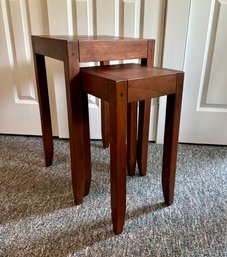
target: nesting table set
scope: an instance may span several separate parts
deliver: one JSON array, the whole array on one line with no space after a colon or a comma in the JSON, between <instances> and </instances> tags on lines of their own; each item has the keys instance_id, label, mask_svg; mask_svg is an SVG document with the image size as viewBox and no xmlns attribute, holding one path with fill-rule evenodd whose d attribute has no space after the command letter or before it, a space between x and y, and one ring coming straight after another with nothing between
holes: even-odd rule
<instances>
[{"instance_id":1,"label":"nesting table set","mask_svg":"<svg viewBox=\"0 0 227 257\"><path fill-rule=\"evenodd\" d=\"M110 159L111 195L111 205L113 228L114 234L121 234L124 225L126 205L126 167L128 162L128 175L134 175L134 164L137 157L140 174L145 176L146 170L150 98L167 95L167 101L162 173L162 183L165 202L169 205L173 203L177 153L178 138L184 73L179 71L153 67L154 47L154 40L104 36L32 36L32 40L37 87L40 110L46 166L51 166L53 159L53 143L45 61L46 56L62 61L64 65L65 82L67 102L72 180L73 191L75 204L81 204L84 196L88 194L91 181L91 160L89 126L87 94L91 94L108 103L109 119ZM130 59L141 59L141 64L128 64L108 65L110 60L127 60ZM80 68L80 62L101 62L101 66ZM139 101L139 124L138 135L136 140L137 131L137 105ZM135 147L136 141L138 139L137 152Z\"/></svg>"}]
</instances>

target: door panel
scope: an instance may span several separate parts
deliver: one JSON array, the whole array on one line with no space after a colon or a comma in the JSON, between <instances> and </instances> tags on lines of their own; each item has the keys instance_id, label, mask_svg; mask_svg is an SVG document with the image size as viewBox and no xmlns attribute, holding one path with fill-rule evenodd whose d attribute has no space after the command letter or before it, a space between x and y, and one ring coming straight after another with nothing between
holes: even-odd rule
<instances>
[{"instance_id":1,"label":"door panel","mask_svg":"<svg viewBox=\"0 0 227 257\"><path fill-rule=\"evenodd\" d=\"M227 77L226 73L227 67L227 56L225 48L227 42L226 21L227 1L212 0L212 1L202 0L204 1L192 1L191 5L190 18L184 68L186 73L185 80L185 88L183 100L182 118L180 136L180 141L185 142L214 144L227 144L227 133L226 129L227 123Z\"/></svg>"},{"instance_id":2,"label":"door panel","mask_svg":"<svg viewBox=\"0 0 227 257\"><path fill-rule=\"evenodd\" d=\"M163 67L182 69L185 71L185 76L179 142L211 144L227 144L227 133L226 129L227 123L227 89L226 85L227 81L227 55L225 49L227 39L226 22L227 0L194 0L188 1L174 0L168 2L165 41L163 56ZM163 138L163 131L165 107L165 101L161 98L160 106L157 141L162 142ZM175 6L181 7L181 13Z\"/></svg>"},{"instance_id":3,"label":"door panel","mask_svg":"<svg viewBox=\"0 0 227 257\"><path fill-rule=\"evenodd\" d=\"M185 53L186 49L186 44L188 33L188 27L190 12L191 0L172 0L168 2L166 7L165 26L165 34L163 46L163 53L161 62L161 66L165 68L175 69L180 70L184 70ZM164 96L159 98L159 109L158 116L157 133L156 142L163 143L164 137L165 114L166 110L166 96Z\"/></svg>"},{"instance_id":4,"label":"door panel","mask_svg":"<svg viewBox=\"0 0 227 257\"><path fill-rule=\"evenodd\" d=\"M204 58L203 59L202 73L199 91L198 107L216 107L213 109L222 109L222 105L226 105L227 101L227 92L226 88L227 74L224 70L227 66L227 55L226 51L222 51L225 49L227 41L227 33L225 28L227 23L227 1L220 2L216 1L212 3L211 9L209 15L209 25L206 38Z\"/></svg>"},{"instance_id":5,"label":"door panel","mask_svg":"<svg viewBox=\"0 0 227 257\"><path fill-rule=\"evenodd\" d=\"M32 54L30 40L30 33L31 25L29 22L29 6L27 6L27 2L22 0L6 1L0 0L0 31L1 36L0 59L0 78L1 82L0 91L0 133L19 134L40 134L41 132L37 96L35 88L34 71L32 63Z\"/></svg>"}]
</instances>

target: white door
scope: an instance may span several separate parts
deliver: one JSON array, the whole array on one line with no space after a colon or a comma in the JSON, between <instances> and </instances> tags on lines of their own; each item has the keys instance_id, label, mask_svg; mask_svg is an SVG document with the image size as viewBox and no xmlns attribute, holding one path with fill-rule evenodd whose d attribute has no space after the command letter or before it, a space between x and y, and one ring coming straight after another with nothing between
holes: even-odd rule
<instances>
[{"instance_id":1,"label":"white door","mask_svg":"<svg viewBox=\"0 0 227 257\"><path fill-rule=\"evenodd\" d=\"M54 35L65 34L82 34L86 35L93 34L152 38L156 39L156 50L155 61L158 66L161 62L166 0L52 0L0 0L0 29L1 35L0 42L1 46L0 51L0 79L1 83L0 92L0 133L20 134L39 135L41 132L38 106L34 78L34 73L31 53L30 34L50 34ZM46 57L48 74L48 83L50 98L53 129L54 135L65 138L68 137L68 127L66 105L66 99L64 87L63 64L60 62ZM100 100L90 96L89 100L90 120L91 138L101 138L100 105ZM158 102L156 98L152 102L150 140L155 140L156 130L156 119L158 107Z\"/></svg>"},{"instance_id":2,"label":"white door","mask_svg":"<svg viewBox=\"0 0 227 257\"><path fill-rule=\"evenodd\" d=\"M29 18L27 15L27 7L25 1L7 1L1 0L0 3L0 133L19 134L40 134L40 126L39 113L34 83L34 74L33 67L31 64L31 47L29 34Z\"/></svg>"},{"instance_id":3,"label":"white door","mask_svg":"<svg viewBox=\"0 0 227 257\"><path fill-rule=\"evenodd\" d=\"M179 140L182 142L212 144L227 144L227 53L226 49L227 41L227 31L226 27L227 21L227 0L173 0L168 2L165 44L164 53L163 66L185 70L185 75L184 92L183 96L181 122ZM161 103L158 136L158 140L162 142L165 100L161 99Z\"/></svg>"}]
</instances>

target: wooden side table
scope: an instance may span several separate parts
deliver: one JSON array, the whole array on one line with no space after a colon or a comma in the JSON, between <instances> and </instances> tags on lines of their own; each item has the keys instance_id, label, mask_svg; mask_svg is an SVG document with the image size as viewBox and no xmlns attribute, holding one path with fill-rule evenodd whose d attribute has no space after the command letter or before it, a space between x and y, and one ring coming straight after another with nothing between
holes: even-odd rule
<instances>
[{"instance_id":1,"label":"wooden side table","mask_svg":"<svg viewBox=\"0 0 227 257\"><path fill-rule=\"evenodd\" d=\"M110 162L111 202L111 209L114 233L117 234L121 233L123 229L126 209L126 152L127 109L129 103L136 103L146 99L167 95L167 107L165 129L165 135L163 157L162 180L163 193L166 204L173 204L176 167L177 151L181 104L183 88L183 81L184 73L179 71L153 67L147 67L136 64L122 64L118 65L101 66L82 68L81 70L82 90L87 93L109 102L109 110L111 119L110 124Z\"/></svg>"},{"instance_id":2,"label":"wooden side table","mask_svg":"<svg viewBox=\"0 0 227 257\"><path fill-rule=\"evenodd\" d=\"M67 105L69 129L70 152L71 158L72 181L75 205L82 203L84 195L88 194L91 180L91 166L89 134L88 108L87 97L80 89L80 78L79 74L80 70L79 63L84 62L99 61L103 63L110 60L135 59L142 59L142 63L153 67L154 45L154 40L125 38L120 38L108 36L32 36L32 40L36 77L42 127L44 149L46 166L51 166L53 159L53 144L51 122L45 63L45 56L47 56L64 62L65 81L67 100ZM138 144L140 156L138 162L142 170L145 165L142 165L144 156L146 157L146 139L148 131L146 122L144 122L140 128L141 139L145 141ZM146 110L148 115L150 103L145 101L140 103L143 114ZM136 104L131 109L135 115Z\"/></svg>"}]
</instances>

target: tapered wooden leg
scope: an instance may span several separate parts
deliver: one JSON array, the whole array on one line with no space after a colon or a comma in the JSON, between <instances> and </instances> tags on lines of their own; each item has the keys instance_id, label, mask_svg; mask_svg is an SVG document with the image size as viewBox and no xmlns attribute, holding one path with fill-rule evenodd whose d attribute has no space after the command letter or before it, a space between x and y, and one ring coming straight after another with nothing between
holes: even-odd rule
<instances>
[{"instance_id":1,"label":"tapered wooden leg","mask_svg":"<svg viewBox=\"0 0 227 257\"><path fill-rule=\"evenodd\" d=\"M110 82L109 89L109 95L110 117L110 162L111 184L111 205L112 215L113 229L115 234L119 234L122 232L124 224L126 207L126 144L126 140L127 108L127 86L126 82L120 82L115 85L115 82Z\"/></svg>"},{"instance_id":2,"label":"tapered wooden leg","mask_svg":"<svg viewBox=\"0 0 227 257\"><path fill-rule=\"evenodd\" d=\"M127 124L127 167L128 173L130 176L134 176L135 175L136 159L136 150L137 130L137 108L138 104L136 103L129 103L128 105Z\"/></svg>"},{"instance_id":3,"label":"tapered wooden leg","mask_svg":"<svg viewBox=\"0 0 227 257\"><path fill-rule=\"evenodd\" d=\"M109 103L107 101L101 100L101 127L102 139L104 149L109 147L109 114ZM100 66L104 66L109 65L109 61L101 61L100 64Z\"/></svg>"},{"instance_id":4,"label":"tapered wooden leg","mask_svg":"<svg viewBox=\"0 0 227 257\"><path fill-rule=\"evenodd\" d=\"M165 125L164 145L163 154L162 182L163 191L164 197L166 204L170 205L173 203L174 197L175 176L176 172L176 167L177 153L178 143L179 125L180 121L181 103L182 98L183 80L183 74L177 74L176 94L170 95L167 96L166 118Z\"/></svg>"},{"instance_id":5,"label":"tapered wooden leg","mask_svg":"<svg viewBox=\"0 0 227 257\"><path fill-rule=\"evenodd\" d=\"M106 148L109 146L109 114L109 103L107 101L101 100L101 125L102 137L103 147Z\"/></svg>"},{"instance_id":6,"label":"tapered wooden leg","mask_svg":"<svg viewBox=\"0 0 227 257\"><path fill-rule=\"evenodd\" d=\"M88 103L88 99L87 94L83 93L82 92L83 110L83 115L82 113L83 119L83 123L84 131L83 129L84 139L84 161L85 179L85 186L84 195L88 195L90 187L91 181L91 160L90 141L89 120Z\"/></svg>"},{"instance_id":7,"label":"tapered wooden leg","mask_svg":"<svg viewBox=\"0 0 227 257\"><path fill-rule=\"evenodd\" d=\"M45 157L45 162L46 166L48 166L52 165L53 159L53 141L52 132L51 119L49 101L46 72L46 71L44 55L34 54L34 59L37 87L38 96L41 121L42 130L43 138L44 153Z\"/></svg>"},{"instance_id":8,"label":"tapered wooden leg","mask_svg":"<svg viewBox=\"0 0 227 257\"><path fill-rule=\"evenodd\" d=\"M85 185L86 170L85 169L85 159L84 157L87 147L84 147L84 125L88 123L83 121L83 112L82 97L80 87L79 64L78 50L77 45L73 44L68 44L68 50L66 54L67 58L64 62L66 87L67 105L68 114L69 132L70 149L71 161L72 183L73 188L74 200L75 204L81 204L83 200Z\"/></svg>"},{"instance_id":9,"label":"tapered wooden leg","mask_svg":"<svg viewBox=\"0 0 227 257\"><path fill-rule=\"evenodd\" d=\"M137 154L137 159L139 171L140 175L142 176L146 175L147 165L148 145L149 130L150 112L151 100L149 99L145 99L147 100L141 101L139 103L139 120L138 135Z\"/></svg>"}]
</instances>

